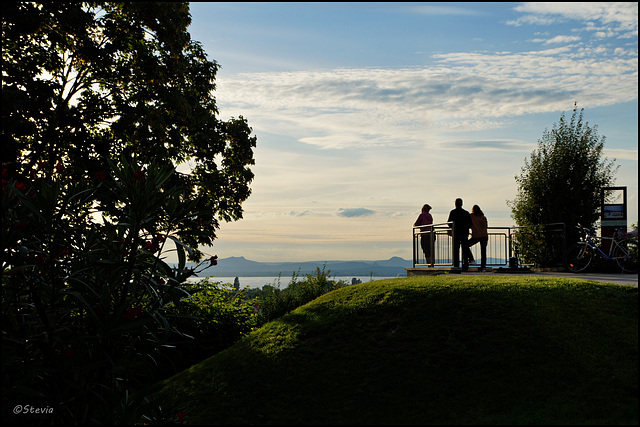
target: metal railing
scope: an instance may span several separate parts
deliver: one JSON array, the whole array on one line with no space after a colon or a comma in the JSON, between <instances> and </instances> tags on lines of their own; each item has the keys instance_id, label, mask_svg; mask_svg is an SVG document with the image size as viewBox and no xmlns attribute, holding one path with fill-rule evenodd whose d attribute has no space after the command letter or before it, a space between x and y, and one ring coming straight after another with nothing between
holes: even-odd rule
<instances>
[{"instance_id":1,"label":"metal railing","mask_svg":"<svg viewBox=\"0 0 640 427\"><path fill-rule=\"evenodd\" d=\"M565 223L549 223L547 224L541 224L543 228L541 236L544 240L545 249L544 258L540 258L545 265L550 267L554 266L557 267L563 265L563 257L567 247L567 231ZM516 248L519 246L528 245L526 237L518 243L519 236L517 235L527 228L515 226L511 227L512 247ZM516 252L516 257L520 258Z\"/></svg>"},{"instance_id":2,"label":"metal railing","mask_svg":"<svg viewBox=\"0 0 640 427\"><path fill-rule=\"evenodd\" d=\"M413 227L413 268L418 267L453 266L453 253L454 247L451 233L453 222L430 224L431 231L421 231L427 227L423 225ZM486 254L487 258L486 267L508 266L513 255L512 240L512 227L488 227L488 238ZM426 236L427 241L432 247L432 258L427 260L422 248L422 236ZM470 249L479 267L481 257L480 244L476 244Z\"/></svg>"}]
</instances>

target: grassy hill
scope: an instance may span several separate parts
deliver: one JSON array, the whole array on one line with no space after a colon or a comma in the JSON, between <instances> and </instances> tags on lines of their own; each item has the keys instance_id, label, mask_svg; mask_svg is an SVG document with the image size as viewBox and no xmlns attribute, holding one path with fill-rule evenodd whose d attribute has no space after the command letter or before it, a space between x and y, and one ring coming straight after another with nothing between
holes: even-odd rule
<instances>
[{"instance_id":1,"label":"grassy hill","mask_svg":"<svg viewBox=\"0 0 640 427\"><path fill-rule=\"evenodd\" d=\"M437 276L383 280L351 286L332 292L257 330L232 347L161 383L161 390L155 395L172 418L180 410L189 424L638 424L638 289L572 279L481 276Z\"/></svg>"}]
</instances>

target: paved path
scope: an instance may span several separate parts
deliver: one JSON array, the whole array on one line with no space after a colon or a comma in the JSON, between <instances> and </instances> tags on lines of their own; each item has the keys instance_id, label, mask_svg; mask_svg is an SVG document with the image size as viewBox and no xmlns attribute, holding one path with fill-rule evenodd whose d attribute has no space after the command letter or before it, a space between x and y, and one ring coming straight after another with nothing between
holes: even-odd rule
<instances>
[{"instance_id":1,"label":"paved path","mask_svg":"<svg viewBox=\"0 0 640 427\"><path fill-rule=\"evenodd\" d=\"M598 281L607 283L611 283L636 287L638 287L638 274L602 273L580 273L558 272L531 272L529 273L516 273L519 274L523 274L537 276L543 276L560 277L575 278ZM513 273L508 273L490 272L484 273L466 272L462 274L494 274L513 275Z\"/></svg>"},{"instance_id":2,"label":"paved path","mask_svg":"<svg viewBox=\"0 0 640 427\"><path fill-rule=\"evenodd\" d=\"M458 269L456 273L466 275L503 275L507 276L520 275L576 278L630 286L638 288L638 273L632 274L610 273L575 273L556 271L551 272L525 271L519 272L499 271L496 269L485 272L478 272L476 267L470 267L469 271L462 272ZM452 273L451 268L415 268L407 269L407 276L416 276L426 274L437 274Z\"/></svg>"},{"instance_id":3,"label":"paved path","mask_svg":"<svg viewBox=\"0 0 640 427\"><path fill-rule=\"evenodd\" d=\"M602 273L579 273L557 272L534 272L533 275L545 275L557 277L570 277L603 282L638 287L638 274Z\"/></svg>"}]
</instances>

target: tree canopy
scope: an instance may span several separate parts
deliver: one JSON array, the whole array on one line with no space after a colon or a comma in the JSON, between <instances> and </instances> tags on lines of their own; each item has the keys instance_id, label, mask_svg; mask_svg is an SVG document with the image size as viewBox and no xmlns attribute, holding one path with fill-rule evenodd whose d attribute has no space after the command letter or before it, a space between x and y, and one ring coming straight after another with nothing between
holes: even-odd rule
<instances>
[{"instance_id":1,"label":"tree canopy","mask_svg":"<svg viewBox=\"0 0 640 427\"><path fill-rule=\"evenodd\" d=\"M42 3L14 2L3 5L2 14L3 61L2 90L2 162L9 175L28 181L35 171L64 169L70 181L91 180L109 168L108 160L134 160L142 165L159 164L174 168L188 161L188 172L174 173L168 185L182 187L182 202L192 205L192 215L173 227L183 242L195 247L213 242L220 220L230 221L242 218L242 202L248 198L253 174L249 166L254 164L253 150L257 141L243 116L225 121L218 119L218 111L213 93L218 64L208 58L200 43L192 40L187 30L191 20L188 3L118 2L50 2ZM108 216L108 205L102 206Z\"/></svg>"},{"instance_id":2,"label":"tree canopy","mask_svg":"<svg viewBox=\"0 0 640 427\"><path fill-rule=\"evenodd\" d=\"M551 131L546 130L538 143L537 149L532 152L529 160L525 159L520 175L515 178L518 184L518 193L515 199L510 201L512 216L518 225L525 226L564 223L569 230L578 223L584 226L592 226L599 217L601 202L601 188L611 186L614 182L617 168L614 164L615 160L605 159L603 153L605 138L598 135L596 126L590 126L588 122L583 123L583 109L574 108L571 118L567 121L563 112L558 123L554 125Z\"/></svg>"},{"instance_id":3,"label":"tree canopy","mask_svg":"<svg viewBox=\"0 0 640 427\"><path fill-rule=\"evenodd\" d=\"M217 326L239 317L235 306L223 322L215 319L227 305L210 306L213 298L221 295L190 285L188 279L207 263L216 265L216 255L190 269L186 259L202 260L198 246L212 244L220 220L229 221L242 218L242 203L249 195L256 140L243 117L220 121L213 93L218 63L208 60L200 44L191 40L187 28L191 20L187 3L10 2L2 6L3 65L2 78L2 226L3 264L2 285L3 417L12 415L17 423L84 424L136 424L144 415L155 413L155 404L146 412L148 386L196 354L186 340L194 330L203 341L219 346L226 341L220 332L229 331L234 338L243 330ZM200 300L211 310L205 312L193 305L203 291L212 297ZM198 315L208 314L209 328L201 327ZM178 263L167 263L166 253L175 253ZM246 306L242 310L249 318L254 311Z\"/></svg>"}]
</instances>

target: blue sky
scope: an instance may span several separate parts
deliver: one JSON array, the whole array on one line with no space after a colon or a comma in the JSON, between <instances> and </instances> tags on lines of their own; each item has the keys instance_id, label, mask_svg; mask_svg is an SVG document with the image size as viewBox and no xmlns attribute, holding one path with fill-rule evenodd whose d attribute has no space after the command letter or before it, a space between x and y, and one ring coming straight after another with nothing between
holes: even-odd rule
<instances>
[{"instance_id":1,"label":"blue sky","mask_svg":"<svg viewBox=\"0 0 640 427\"><path fill-rule=\"evenodd\" d=\"M430 203L435 222L445 222L456 197L462 197L468 210L476 203L484 210L491 226L514 226L507 200L515 198L517 187L514 179L544 133L558 122L563 111L570 118L574 103L584 110L584 119L606 138L605 154L619 165L616 184L628 186L629 222L637 222L638 184L638 3L221 3L191 2L191 37L202 44L210 58L220 64L215 95L222 119L245 116L257 137L252 195L245 203L243 220L222 224L215 246L204 251L221 257L240 256L257 261L377 260L398 256L411 259L411 227L424 203Z\"/></svg>"}]
</instances>

